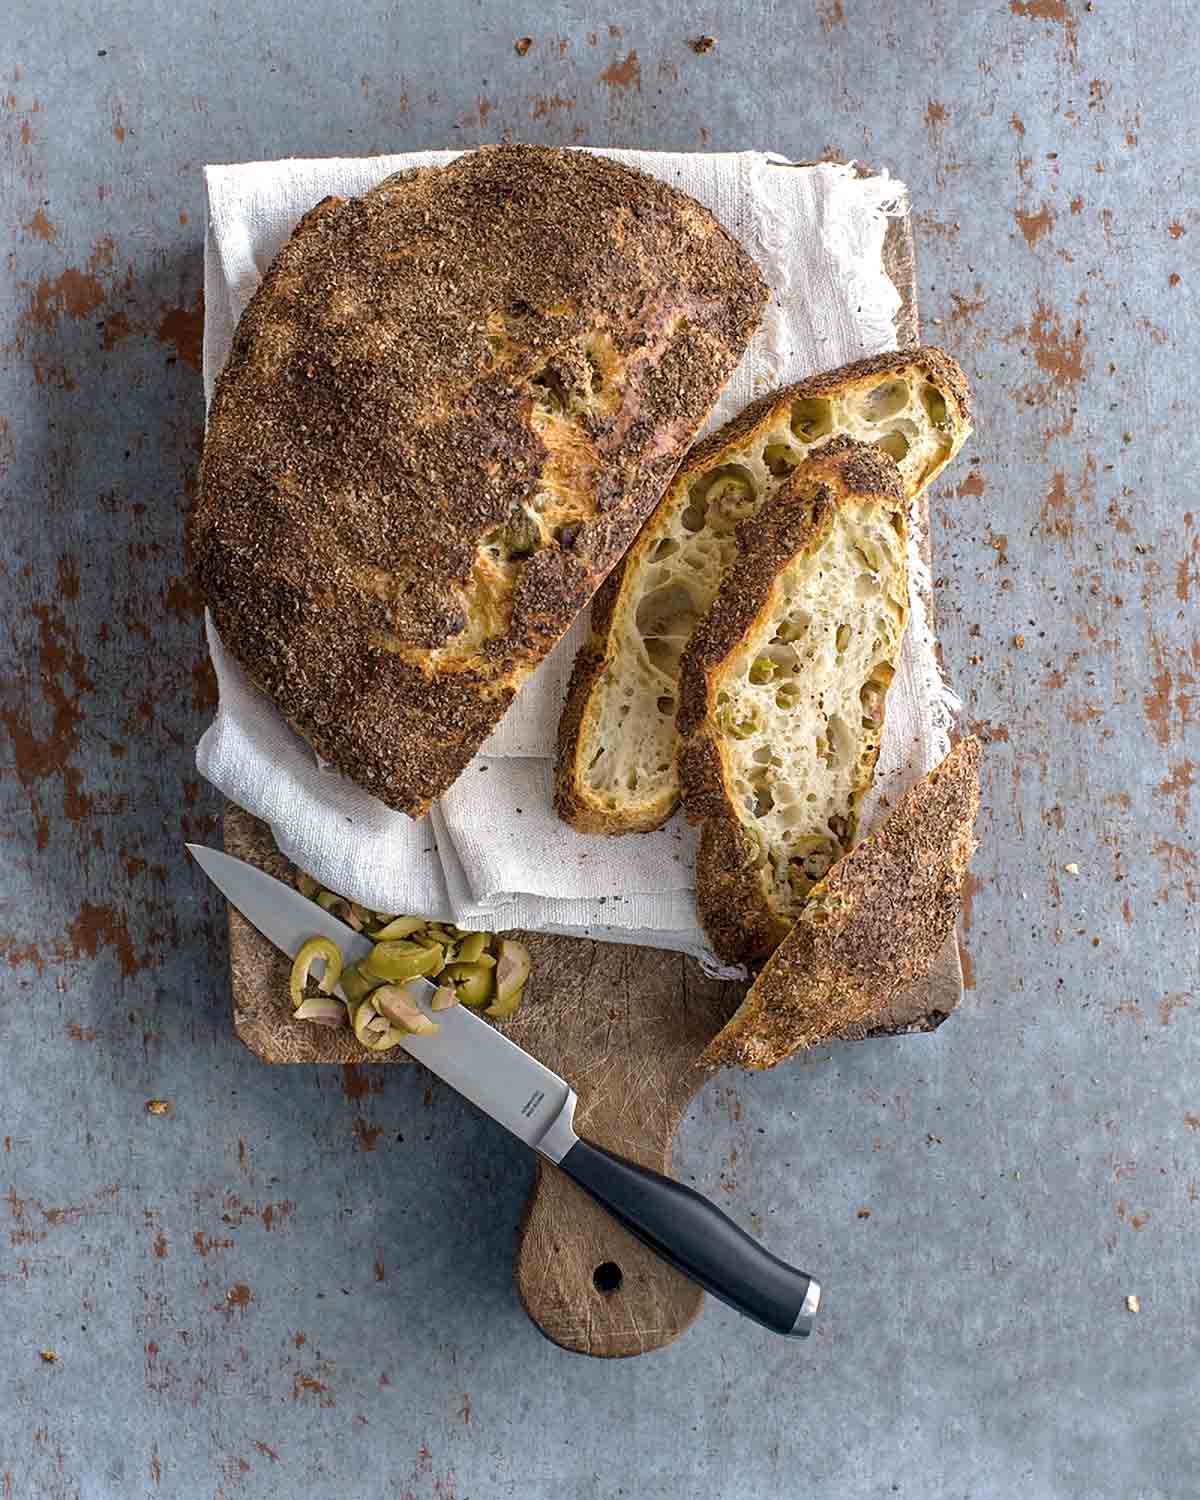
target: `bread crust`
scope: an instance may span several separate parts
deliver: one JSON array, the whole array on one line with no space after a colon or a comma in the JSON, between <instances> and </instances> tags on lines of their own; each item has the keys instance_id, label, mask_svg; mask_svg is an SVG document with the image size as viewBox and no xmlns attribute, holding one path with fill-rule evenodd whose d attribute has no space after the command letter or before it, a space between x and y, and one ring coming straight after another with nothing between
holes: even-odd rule
<instances>
[{"instance_id":1,"label":"bread crust","mask_svg":"<svg viewBox=\"0 0 1200 1500\"><path fill-rule=\"evenodd\" d=\"M701 1060L703 1066L736 1065L754 1069L770 1068L800 1049L820 1044L852 1028L871 1031L904 988L927 974L956 921L968 864L977 845L974 830L980 802L980 742L973 737L960 741L937 767L906 794L890 817L833 867L813 892L791 931L756 979L739 1010L708 1047Z\"/></svg>"},{"instance_id":2,"label":"bread crust","mask_svg":"<svg viewBox=\"0 0 1200 1500\"><path fill-rule=\"evenodd\" d=\"M512 146L486 148L443 167L401 172L358 200L327 199L305 216L246 309L214 396L190 541L195 572L225 645L320 755L389 806L419 817L458 775L517 692L622 554L660 495L750 338L767 293L753 261L705 209L677 190L620 164L583 152Z\"/></svg>"},{"instance_id":3,"label":"bread crust","mask_svg":"<svg viewBox=\"0 0 1200 1500\"><path fill-rule=\"evenodd\" d=\"M726 735L718 722L717 700L732 660L778 608L777 585L781 572L795 561L815 555L827 540L839 507L879 508L890 513L901 536L901 558L907 553L906 495L895 463L877 450L847 437L836 437L793 472L787 484L738 533L739 553L723 580L713 605L696 627L682 659L677 717L678 765L684 812L701 830L696 866L697 900L703 924L717 954L729 962L751 962L772 953L792 925L770 900L762 875L758 846L735 808ZM868 759L859 763L854 800L847 809L847 842L853 838L858 798L871 784L879 739ZM907 620L907 571L897 579L904 612L898 628L897 651Z\"/></svg>"},{"instance_id":4,"label":"bread crust","mask_svg":"<svg viewBox=\"0 0 1200 1500\"><path fill-rule=\"evenodd\" d=\"M588 787L586 772L594 751L594 728L599 712L597 688L616 660L619 642L613 627L619 615L638 607L640 576L666 522L700 474L733 460L777 423L781 414L798 401L849 392L875 383L879 377L906 370L922 373L946 398L951 439L944 461L908 494L910 499L933 482L960 449L971 431L971 399L967 379L955 361L933 345L876 355L773 391L748 405L726 425L697 444L687 456L649 521L594 598L589 636L576 657L558 730L554 805L560 817L581 832L613 835L654 830L663 824L678 806L678 788L673 784L660 795L629 800L619 808L611 807Z\"/></svg>"}]
</instances>

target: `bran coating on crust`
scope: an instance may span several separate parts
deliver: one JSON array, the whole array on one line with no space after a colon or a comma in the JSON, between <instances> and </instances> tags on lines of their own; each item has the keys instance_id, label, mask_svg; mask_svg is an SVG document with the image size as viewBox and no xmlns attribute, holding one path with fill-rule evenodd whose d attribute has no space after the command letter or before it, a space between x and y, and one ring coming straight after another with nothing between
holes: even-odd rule
<instances>
[{"instance_id":1,"label":"bran coating on crust","mask_svg":"<svg viewBox=\"0 0 1200 1500\"><path fill-rule=\"evenodd\" d=\"M358 200L327 199L306 216L270 268L240 322L212 402L197 504L188 531L194 570L225 646L322 757L389 806L418 817L453 781L509 705L525 675L544 657L625 550L665 487L756 327L767 292L751 259L696 201L655 179L589 153L515 146L487 148L442 167L400 172Z\"/></svg>"}]
</instances>

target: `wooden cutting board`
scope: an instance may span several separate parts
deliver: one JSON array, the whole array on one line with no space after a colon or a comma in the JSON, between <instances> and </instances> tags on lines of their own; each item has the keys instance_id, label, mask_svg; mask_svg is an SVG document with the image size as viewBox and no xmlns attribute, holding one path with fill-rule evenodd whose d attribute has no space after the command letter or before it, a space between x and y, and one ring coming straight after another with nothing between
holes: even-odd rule
<instances>
[{"instance_id":1,"label":"wooden cutting board","mask_svg":"<svg viewBox=\"0 0 1200 1500\"><path fill-rule=\"evenodd\" d=\"M706 1076L695 1067L698 1056L739 1004L743 987L708 979L694 962L674 953L520 932L531 953L534 972L519 1014L503 1028L511 1038L569 1081L579 1096L577 1127L592 1140L660 1171L669 1171L674 1130ZM540 1163L517 1240L515 1279L526 1312L549 1339L566 1349L601 1357L629 1356L660 1348L684 1332L700 1311L704 1293L629 1235L556 1169ZM361 1048L348 1029L333 1032L292 1022L288 994L289 962L231 907L229 914L234 1024L239 1037L264 1062L416 1065L400 1048L380 1059ZM900 998L872 1035L933 1030L961 998L961 967L952 937L930 976ZM225 804L224 833L226 851L288 881L297 873L276 849L268 826L232 804ZM901 347L918 342L912 236L908 219L890 221L884 262L903 299L896 328Z\"/></svg>"}]
</instances>

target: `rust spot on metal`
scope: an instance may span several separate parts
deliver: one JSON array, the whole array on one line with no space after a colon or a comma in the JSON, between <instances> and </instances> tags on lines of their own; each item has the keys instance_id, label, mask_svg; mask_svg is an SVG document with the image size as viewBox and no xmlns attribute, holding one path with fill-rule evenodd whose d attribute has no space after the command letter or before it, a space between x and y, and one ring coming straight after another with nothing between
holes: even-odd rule
<instances>
[{"instance_id":1,"label":"rust spot on metal","mask_svg":"<svg viewBox=\"0 0 1200 1500\"><path fill-rule=\"evenodd\" d=\"M1179 240L1186 232L1185 226L1177 220L1173 220L1168 227L1168 232L1172 239Z\"/></svg>"},{"instance_id":2,"label":"rust spot on metal","mask_svg":"<svg viewBox=\"0 0 1200 1500\"><path fill-rule=\"evenodd\" d=\"M237 1283L226 1292L225 1303L217 1308L228 1316L236 1309L246 1309L254 1299L254 1295L250 1286L244 1283Z\"/></svg>"},{"instance_id":3,"label":"rust spot on metal","mask_svg":"<svg viewBox=\"0 0 1200 1500\"><path fill-rule=\"evenodd\" d=\"M1069 209L1072 216L1078 216L1082 211L1085 205L1082 196L1076 195L1070 200Z\"/></svg>"},{"instance_id":4,"label":"rust spot on metal","mask_svg":"<svg viewBox=\"0 0 1200 1500\"><path fill-rule=\"evenodd\" d=\"M219 1238L208 1236L198 1230L193 1236L193 1246L195 1251L200 1257L205 1258L214 1250L233 1248L234 1242L231 1238Z\"/></svg>"},{"instance_id":5,"label":"rust spot on metal","mask_svg":"<svg viewBox=\"0 0 1200 1500\"><path fill-rule=\"evenodd\" d=\"M64 313L75 319L87 317L104 302L106 293L96 274L69 267L54 279L43 278L39 280L25 318L28 323L44 331L54 330Z\"/></svg>"},{"instance_id":6,"label":"rust spot on metal","mask_svg":"<svg viewBox=\"0 0 1200 1500\"><path fill-rule=\"evenodd\" d=\"M298 1349L304 1346L307 1341L306 1335L302 1332L297 1332L293 1337L293 1345Z\"/></svg>"},{"instance_id":7,"label":"rust spot on metal","mask_svg":"<svg viewBox=\"0 0 1200 1500\"><path fill-rule=\"evenodd\" d=\"M1067 538L1073 534L1073 527L1075 506L1073 498L1067 494L1065 477L1062 471L1056 471L1053 476L1050 490L1043 503L1040 514L1040 523L1043 534Z\"/></svg>"},{"instance_id":8,"label":"rust spot on metal","mask_svg":"<svg viewBox=\"0 0 1200 1500\"><path fill-rule=\"evenodd\" d=\"M1176 1009L1190 1009L1191 1001L1189 997L1181 993L1176 992L1166 996L1159 1002L1158 1015L1160 1025L1164 1027L1169 1025Z\"/></svg>"},{"instance_id":9,"label":"rust spot on metal","mask_svg":"<svg viewBox=\"0 0 1200 1500\"><path fill-rule=\"evenodd\" d=\"M160 1260L167 1258L169 1249L167 1239L164 1233L160 1230L153 1241L152 1252L155 1258Z\"/></svg>"},{"instance_id":10,"label":"rust spot on metal","mask_svg":"<svg viewBox=\"0 0 1200 1500\"><path fill-rule=\"evenodd\" d=\"M1077 321L1069 337L1064 335L1060 318L1043 301L1038 300L1028 334L1035 361L1039 368L1052 377L1055 383L1071 386L1083 379L1083 354L1086 342L1081 323Z\"/></svg>"},{"instance_id":11,"label":"rust spot on metal","mask_svg":"<svg viewBox=\"0 0 1200 1500\"><path fill-rule=\"evenodd\" d=\"M30 220L21 226L24 230L47 243L52 243L56 240L58 231L48 218L43 208L39 206L35 211Z\"/></svg>"},{"instance_id":12,"label":"rust spot on metal","mask_svg":"<svg viewBox=\"0 0 1200 1500\"><path fill-rule=\"evenodd\" d=\"M148 967L150 960L136 953L125 914L119 912L110 904L101 905L85 901L81 906L79 915L69 928L69 937L74 946L76 958L85 954L90 958L96 958L102 946L110 948L117 958L124 976L131 977Z\"/></svg>"},{"instance_id":13,"label":"rust spot on metal","mask_svg":"<svg viewBox=\"0 0 1200 1500\"><path fill-rule=\"evenodd\" d=\"M977 283L975 288L977 296L973 299L952 291L950 295L953 306L950 315L950 322L972 323L978 313L982 312L986 305L986 299L981 293L981 286Z\"/></svg>"},{"instance_id":14,"label":"rust spot on metal","mask_svg":"<svg viewBox=\"0 0 1200 1500\"><path fill-rule=\"evenodd\" d=\"M1200 531L1197 531L1185 548L1184 553L1177 564L1175 588L1176 596L1181 604L1189 604L1192 587L1200 588ZM1190 531L1193 525L1193 512L1186 512L1184 516L1185 527Z\"/></svg>"},{"instance_id":15,"label":"rust spot on metal","mask_svg":"<svg viewBox=\"0 0 1200 1500\"><path fill-rule=\"evenodd\" d=\"M124 311L118 310L109 315L102 324L102 349L108 352L132 332L129 318Z\"/></svg>"},{"instance_id":16,"label":"rust spot on metal","mask_svg":"<svg viewBox=\"0 0 1200 1500\"><path fill-rule=\"evenodd\" d=\"M1064 50L1068 59L1074 62L1077 51L1077 22L1071 7L1063 0L1010 0L1010 11L1015 16L1043 20L1062 27L1064 42Z\"/></svg>"},{"instance_id":17,"label":"rust spot on metal","mask_svg":"<svg viewBox=\"0 0 1200 1500\"><path fill-rule=\"evenodd\" d=\"M974 990L976 983L976 975L973 960L960 937L958 943L958 949L963 978L963 986L965 990Z\"/></svg>"},{"instance_id":18,"label":"rust spot on metal","mask_svg":"<svg viewBox=\"0 0 1200 1500\"><path fill-rule=\"evenodd\" d=\"M839 26L846 26L843 0L828 0L817 8L822 29L828 32Z\"/></svg>"},{"instance_id":19,"label":"rust spot on metal","mask_svg":"<svg viewBox=\"0 0 1200 1500\"><path fill-rule=\"evenodd\" d=\"M929 99L924 118L927 127L931 135L935 140L939 138L941 130L947 118L947 109L943 104L935 100Z\"/></svg>"},{"instance_id":20,"label":"rust spot on metal","mask_svg":"<svg viewBox=\"0 0 1200 1500\"><path fill-rule=\"evenodd\" d=\"M192 698L192 706L198 714L207 715L215 712L219 701L219 696L216 678L210 659L206 656L192 664L191 673L193 685Z\"/></svg>"},{"instance_id":21,"label":"rust spot on metal","mask_svg":"<svg viewBox=\"0 0 1200 1500\"><path fill-rule=\"evenodd\" d=\"M639 59L636 51L630 51L623 61L615 62L600 75L601 81L613 88L617 88L623 91L634 88L637 92L641 92L641 71Z\"/></svg>"},{"instance_id":22,"label":"rust spot on metal","mask_svg":"<svg viewBox=\"0 0 1200 1500\"><path fill-rule=\"evenodd\" d=\"M299 1402L309 1395L316 1395L321 1408L334 1408L336 1403L326 1384L314 1375L301 1371L295 1376L292 1397L293 1401Z\"/></svg>"},{"instance_id":23,"label":"rust spot on metal","mask_svg":"<svg viewBox=\"0 0 1200 1500\"><path fill-rule=\"evenodd\" d=\"M542 119L559 110L571 110L575 108L576 101L574 97L567 97L556 93L548 96L535 96L533 100L532 116L534 120Z\"/></svg>"},{"instance_id":24,"label":"rust spot on metal","mask_svg":"<svg viewBox=\"0 0 1200 1500\"><path fill-rule=\"evenodd\" d=\"M155 332L159 342L174 348L178 357L196 371L200 371L202 367L202 347L204 312L202 291L197 293L193 308L163 306L161 319Z\"/></svg>"},{"instance_id":25,"label":"rust spot on metal","mask_svg":"<svg viewBox=\"0 0 1200 1500\"><path fill-rule=\"evenodd\" d=\"M152 1445L151 1455L149 1462L149 1477L156 1488L160 1485L162 1476L162 1465L156 1440Z\"/></svg>"},{"instance_id":26,"label":"rust spot on metal","mask_svg":"<svg viewBox=\"0 0 1200 1500\"><path fill-rule=\"evenodd\" d=\"M1186 759L1171 766L1168 775L1155 787L1158 794L1175 799L1174 815L1179 828L1187 827L1191 788L1195 785L1196 762Z\"/></svg>"},{"instance_id":27,"label":"rust spot on metal","mask_svg":"<svg viewBox=\"0 0 1200 1500\"><path fill-rule=\"evenodd\" d=\"M96 1031L91 1028L86 1028L76 1023L69 1023L67 1027L67 1035L70 1039L78 1041L91 1042L96 1039Z\"/></svg>"},{"instance_id":28,"label":"rust spot on metal","mask_svg":"<svg viewBox=\"0 0 1200 1500\"><path fill-rule=\"evenodd\" d=\"M975 896L984 888L984 883L969 870L963 880L961 896L961 902L962 924L964 933L969 933L972 927L973 919L973 905Z\"/></svg>"},{"instance_id":29,"label":"rust spot on metal","mask_svg":"<svg viewBox=\"0 0 1200 1500\"><path fill-rule=\"evenodd\" d=\"M355 1117L352 1127L360 1149L367 1153L375 1150L379 1136L382 1134L382 1127L371 1126L361 1117Z\"/></svg>"},{"instance_id":30,"label":"rust spot on metal","mask_svg":"<svg viewBox=\"0 0 1200 1500\"><path fill-rule=\"evenodd\" d=\"M1173 664L1167 647L1157 635L1151 634L1150 643L1154 669L1149 688L1143 698L1146 716L1156 740L1165 748L1170 742L1174 729L1173 720L1177 718L1181 728L1194 721L1195 699L1193 692L1197 679L1191 663L1200 666L1200 641L1194 642L1190 653L1181 652L1179 661Z\"/></svg>"},{"instance_id":31,"label":"rust spot on metal","mask_svg":"<svg viewBox=\"0 0 1200 1500\"><path fill-rule=\"evenodd\" d=\"M382 1072L377 1070L373 1075L366 1074L361 1067L355 1064L344 1064L342 1071L342 1088L345 1095L350 1101L358 1101L372 1094L382 1093L384 1081Z\"/></svg>"},{"instance_id":32,"label":"rust spot on metal","mask_svg":"<svg viewBox=\"0 0 1200 1500\"><path fill-rule=\"evenodd\" d=\"M278 1452L261 1440L256 1440L254 1445L258 1452L268 1459L271 1463L276 1464L280 1461Z\"/></svg>"},{"instance_id":33,"label":"rust spot on metal","mask_svg":"<svg viewBox=\"0 0 1200 1500\"><path fill-rule=\"evenodd\" d=\"M984 495L986 486L982 475L977 471L971 471L956 488L955 493L957 498L980 497Z\"/></svg>"},{"instance_id":34,"label":"rust spot on metal","mask_svg":"<svg viewBox=\"0 0 1200 1500\"><path fill-rule=\"evenodd\" d=\"M1044 203L1037 213L1027 213L1017 210L1015 214L1016 221L1029 248L1034 249L1038 242L1055 224L1055 216L1048 203Z\"/></svg>"}]
</instances>

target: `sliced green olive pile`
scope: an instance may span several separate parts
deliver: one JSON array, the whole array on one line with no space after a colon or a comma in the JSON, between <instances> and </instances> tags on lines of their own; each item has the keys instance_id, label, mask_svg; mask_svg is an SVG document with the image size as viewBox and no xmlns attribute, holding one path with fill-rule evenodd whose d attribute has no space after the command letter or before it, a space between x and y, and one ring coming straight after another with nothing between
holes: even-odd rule
<instances>
[{"instance_id":1,"label":"sliced green olive pile","mask_svg":"<svg viewBox=\"0 0 1200 1500\"><path fill-rule=\"evenodd\" d=\"M303 945L292 966L290 992L295 1018L331 1028L350 1024L361 1045L381 1053L399 1044L404 1035L433 1033L439 1028L418 1007L403 986L422 977L438 986L430 1005L436 1013L460 1002L496 1021L512 1018L521 1002L531 966L529 953L521 943L425 918L375 912L320 887L311 877L300 875L299 889L324 909L373 942L372 953L361 962L344 967L339 946L327 937L313 937ZM310 972L317 963L324 963L317 993L310 993ZM340 981L344 1004L333 992Z\"/></svg>"}]
</instances>

